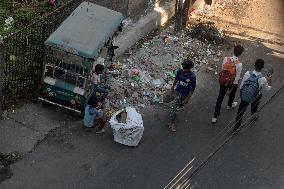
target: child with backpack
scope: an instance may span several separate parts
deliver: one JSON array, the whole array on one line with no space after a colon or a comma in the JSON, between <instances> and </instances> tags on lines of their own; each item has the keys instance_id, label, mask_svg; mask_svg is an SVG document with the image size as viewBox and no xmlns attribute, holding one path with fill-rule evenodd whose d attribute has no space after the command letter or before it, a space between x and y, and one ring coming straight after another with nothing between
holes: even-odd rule
<instances>
[{"instance_id":1,"label":"child with backpack","mask_svg":"<svg viewBox=\"0 0 284 189\"><path fill-rule=\"evenodd\" d=\"M240 61L238 57L243 53L244 49L241 45L236 45L234 48L234 53L232 57L225 57L222 64L222 68L219 74L219 81L220 85L219 94L216 103L215 107L215 111L211 121L212 123L213 124L217 122L217 117L219 116L223 100L226 94L230 97L229 98L227 106L227 110L229 110L235 108L238 104L238 102L234 102L235 96L235 94L238 88L238 84L240 79L240 75L242 71L242 64Z\"/></svg>"},{"instance_id":2,"label":"child with backpack","mask_svg":"<svg viewBox=\"0 0 284 189\"><path fill-rule=\"evenodd\" d=\"M190 70L194 67L194 63L191 60L187 59L182 63L182 69L178 70L172 89L173 91L175 88L175 92L177 95L177 99L176 103L171 111L171 125L170 123L169 128L172 132L176 132L176 128L175 121L176 115L179 110L179 109L183 108L184 105L188 103L196 87L196 77L194 73Z\"/></svg>"},{"instance_id":3,"label":"child with backpack","mask_svg":"<svg viewBox=\"0 0 284 189\"><path fill-rule=\"evenodd\" d=\"M104 110L101 109L103 109L102 104L97 98L93 97L92 96L89 100L87 105L85 109L84 115L84 119L83 121L85 130L88 131L93 128L97 128L97 132L95 133L103 133L104 131L104 126L106 122L106 120L104 117Z\"/></svg>"},{"instance_id":4,"label":"child with backpack","mask_svg":"<svg viewBox=\"0 0 284 189\"><path fill-rule=\"evenodd\" d=\"M235 124L234 132L240 128L243 116L250 103L251 105L251 109L252 121L254 121L258 118L257 113L258 106L262 97L261 91L263 88L268 91L271 89L272 74L268 74L265 78L261 72L264 67L264 60L260 59L257 59L255 63L255 70L246 72L243 78L242 82L240 86L241 102L239 106Z\"/></svg>"}]
</instances>

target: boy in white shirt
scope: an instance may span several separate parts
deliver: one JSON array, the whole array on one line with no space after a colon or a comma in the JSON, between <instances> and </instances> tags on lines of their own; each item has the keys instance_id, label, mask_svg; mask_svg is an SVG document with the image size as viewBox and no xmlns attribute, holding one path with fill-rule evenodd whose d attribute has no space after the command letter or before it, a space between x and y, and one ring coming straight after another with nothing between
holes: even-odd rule
<instances>
[{"instance_id":1,"label":"boy in white shirt","mask_svg":"<svg viewBox=\"0 0 284 189\"><path fill-rule=\"evenodd\" d=\"M234 131L238 130L240 128L243 116L250 103L251 105L251 114L253 117L253 121L254 121L258 118L257 115L257 110L260 103L262 96L261 92L263 88L264 89L268 91L271 89L271 85L272 77L269 73L266 77L262 76L261 70L264 68L264 60L260 59L257 59L255 63L255 70L253 71L247 71L244 76L240 86L241 92L241 102L238 111L236 119Z\"/></svg>"},{"instance_id":2,"label":"boy in white shirt","mask_svg":"<svg viewBox=\"0 0 284 189\"><path fill-rule=\"evenodd\" d=\"M103 100L107 97L108 93L108 91L105 86L102 85L101 78L101 74L103 74L104 69L105 69L103 65L101 64L97 64L95 67L94 71L92 75L91 80L94 86L94 95L98 98L102 100ZM100 97L97 96L96 93L99 93L100 95Z\"/></svg>"}]
</instances>

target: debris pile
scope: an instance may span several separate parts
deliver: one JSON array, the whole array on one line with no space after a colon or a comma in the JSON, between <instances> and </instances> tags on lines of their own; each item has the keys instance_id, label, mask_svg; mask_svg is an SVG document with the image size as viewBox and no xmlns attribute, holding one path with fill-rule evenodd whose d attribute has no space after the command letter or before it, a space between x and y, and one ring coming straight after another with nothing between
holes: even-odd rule
<instances>
[{"instance_id":1,"label":"debris pile","mask_svg":"<svg viewBox=\"0 0 284 189\"><path fill-rule=\"evenodd\" d=\"M190 37L198 39L204 42L207 42L213 44L223 44L225 41L225 37L222 31L217 29L214 23L215 22L201 22L191 26L191 28L188 34Z\"/></svg>"},{"instance_id":2,"label":"debris pile","mask_svg":"<svg viewBox=\"0 0 284 189\"><path fill-rule=\"evenodd\" d=\"M17 161L23 158L23 156L17 152L13 152L13 153L6 154L0 153L0 160L1 164L5 165L9 165L16 162Z\"/></svg>"},{"instance_id":3,"label":"debris pile","mask_svg":"<svg viewBox=\"0 0 284 189\"><path fill-rule=\"evenodd\" d=\"M173 84L176 72L180 67L183 60L187 58L191 59L195 64L194 72L198 72L198 71L202 65L211 64L214 62L218 62L222 53L221 46L213 45L204 40L204 42L186 35L187 31L177 34L174 31L174 27L170 26L158 35L151 34L146 37L140 45L129 50L124 57L117 60L114 63L111 67L111 74L109 86L111 88L109 97L111 106L118 109L130 105L139 108L137 107L143 108L151 104L161 102L162 97L166 90L171 88Z\"/></svg>"}]
</instances>

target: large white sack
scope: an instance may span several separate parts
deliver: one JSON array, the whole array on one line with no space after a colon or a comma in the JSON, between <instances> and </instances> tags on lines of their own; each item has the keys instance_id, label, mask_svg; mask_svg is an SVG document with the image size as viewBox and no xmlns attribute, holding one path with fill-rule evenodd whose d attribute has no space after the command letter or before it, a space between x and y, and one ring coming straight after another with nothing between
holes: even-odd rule
<instances>
[{"instance_id":1,"label":"large white sack","mask_svg":"<svg viewBox=\"0 0 284 189\"><path fill-rule=\"evenodd\" d=\"M136 108L128 107L126 108L127 116L126 123L119 123L117 119L116 118L117 115L124 111L125 110L121 110L117 112L111 117L110 122L109 120L112 130L113 128L114 141L128 146L137 146L139 143L143 135L144 129L142 117L135 109Z\"/></svg>"}]
</instances>

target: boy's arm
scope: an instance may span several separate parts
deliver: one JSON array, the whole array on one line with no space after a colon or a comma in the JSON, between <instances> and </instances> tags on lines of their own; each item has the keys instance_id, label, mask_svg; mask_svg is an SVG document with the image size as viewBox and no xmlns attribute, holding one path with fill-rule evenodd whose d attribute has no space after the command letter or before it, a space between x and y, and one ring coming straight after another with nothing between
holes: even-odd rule
<instances>
[{"instance_id":1,"label":"boy's arm","mask_svg":"<svg viewBox=\"0 0 284 189\"><path fill-rule=\"evenodd\" d=\"M247 71L244 76L242 80L240 85L240 89L243 87L244 83L249 77L249 72Z\"/></svg>"},{"instance_id":2,"label":"boy's arm","mask_svg":"<svg viewBox=\"0 0 284 189\"><path fill-rule=\"evenodd\" d=\"M178 81L177 78L176 78L171 89L174 90L175 87Z\"/></svg>"},{"instance_id":3,"label":"boy's arm","mask_svg":"<svg viewBox=\"0 0 284 189\"><path fill-rule=\"evenodd\" d=\"M221 65L221 70L222 70L224 65L227 61L227 58L229 57L225 57L222 62Z\"/></svg>"},{"instance_id":4,"label":"boy's arm","mask_svg":"<svg viewBox=\"0 0 284 189\"><path fill-rule=\"evenodd\" d=\"M264 83L264 89L268 91L271 90L272 78L272 76L267 76L266 78L265 76Z\"/></svg>"},{"instance_id":5,"label":"boy's arm","mask_svg":"<svg viewBox=\"0 0 284 189\"><path fill-rule=\"evenodd\" d=\"M179 72L181 71L178 71L174 81L173 85L171 89L174 90L174 89L176 85L179 80Z\"/></svg>"},{"instance_id":6,"label":"boy's arm","mask_svg":"<svg viewBox=\"0 0 284 189\"><path fill-rule=\"evenodd\" d=\"M233 83L235 85L237 85L240 79L240 77L242 70L242 64L240 63L238 64L236 64L236 75L235 79Z\"/></svg>"},{"instance_id":7,"label":"boy's arm","mask_svg":"<svg viewBox=\"0 0 284 189\"><path fill-rule=\"evenodd\" d=\"M192 79L192 86L190 91L188 95L185 100L185 104L187 104L189 101L195 90L196 86L196 76L193 81Z\"/></svg>"}]
</instances>

